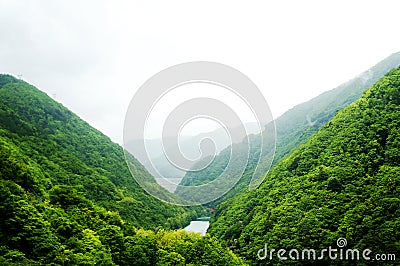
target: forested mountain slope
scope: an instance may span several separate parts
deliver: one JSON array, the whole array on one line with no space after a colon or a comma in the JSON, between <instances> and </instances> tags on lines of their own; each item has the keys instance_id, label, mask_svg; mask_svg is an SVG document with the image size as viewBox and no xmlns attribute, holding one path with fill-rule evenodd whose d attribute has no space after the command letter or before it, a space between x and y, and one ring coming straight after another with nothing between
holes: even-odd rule
<instances>
[{"instance_id":1,"label":"forested mountain slope","mask_svg":"<svg viewBox=\"0 0 400 266\"><path fill-rule=\"evenodd\" d=\"M186 209L162 203L146 193L140 188L131 175L125 162L122 148L100 132L93 128L70 111L40 91L25 82L6 75L0 75L0 136L4 142L11 143L19 148L20 152L31 159L43 173L43 178L39 183L46 183L45 190L54 185L68 185L83 193L84 197L109 210L118 211L124 219L128 220L138 227L153 228L158 226L179 227L188 222L190 218L189 213ZM136 161L136 174L151 179L152 177L141 164ZM167 225L167 219L171 220Z\"/></svg>"},{"instance_id":2,"label":"forested mountain slope","mask_svg":"<svg viewBox=\"0 0 400 266\"><path fill-rule=\"evenodd\" d=\"M380 253L400 254L400 73L400 67L391 71L364 93L360 99L338 113L304 144L278 163L267 175L265 180L257 190L244 193L221 204L217 209L209 231L211 235L216 236L255 265L275 265L281 261L274 260L258 261L257 251L267 243L269 249L276 248L312 248L318 250L331 246L336 247L336 240L340 237L347 238L348 248L369 249L375 254Z\"/></svg>"},{"instance_id":3,"label":"forested mountain slope","mask_svg":"<svg viewBox=\"0 0 400 266\"><path fill-rule=\"evenodd\" d=\"M260 169L267 169L271 159L273 158L272 166L278 162L311 136L328 121L334 116L336 112L347 106L359 98L364 91L370 87L392 69L400 66L400 51L391 55L374 66L353 79L304 103L300 104L289 110L275 120L276 130L276 150L270 148L275 144L267 142L266 149L261 158L261 163L267 166L260 165ZM223 171L229 160L230 146L219 154L211 165L202 171L194 172L188 172L182 180L180 185L196 185L209 182L219 176ZM250 154L248 165L242 177L234 188L221 198L210 204L211 206L215 206L229 198L247 189L257 163L259 146L256 136L253 136L250 140L252 147ZM179 188L176 193L180 193ZM275 154L271 153L275 150Z\"/></svg>"},{"instance_id":4,"label":"forested mountain slope","mask_svg":"<svg viewBox=\"0 0 400 266\"><path fill-rule=\"evenodd\" d=\"M187 265L243 265L238 258L212 238L182 231L165 231L161 226L166 228L182 226L192 215L196 215L194 210L165 204L144 193L131 176L124 160L122 148L112 142L105 136L91 127L71 112L32 86L9 75L0 75L0 265ZM136 174L150 176L138 162ZM153 228L157 227L157 232L138 228Z\"/></svg>"},{"instance_id":5,"label":"forested mountain slope","mask_svg":"<svg viewBox=\"0 0 400 266\"><path fill-rule=\"evenodd\" d=\"M177 168L172 164L168 160L165 156L163 150L164 149L168 150L170 147L163 147L163 141L161 138L157 139L137 140L128 141L128 142L125 146L126 149L133 148L132 154L149 170L154 169L158 170L150 173L156 178L161 176L164 178L181 178L185 175L185 171ZM215 141L216 147L216 152L218 153L230 145L230 140L224 128L218 128L209 132L203 132L197 135L191 136L180 136L179 141L179 146L182 153L189 158L197 158L201 156L201 154L197 144L201 142L202 139L207 138L211 138ZM257 123L245 123L246 130L251 134L260 133ZM146 152L143 154L135 152L134 147L144 142L146 143ZM238 130L237 128L230 128L231 131ZM177 138L172 136L172 140Z\"/></svg>"},{"instance_id":6,"label":"forested mountain slope","mask_svg":"<svg viewBox=\"0 0 400 266\"><path fill-rule=\"evenodd\" d=\"M304 103L298 105L286 112L281 116L276 119L277 141L277 147L274 162L277 162L289 153L301 143L306 140L335 115L337 111L341 110L356 100L359 99L363 92L374 84L393 68L397 68L400 64L400 51L391 55L351 80Z\"/></svg>"}]
</instances>

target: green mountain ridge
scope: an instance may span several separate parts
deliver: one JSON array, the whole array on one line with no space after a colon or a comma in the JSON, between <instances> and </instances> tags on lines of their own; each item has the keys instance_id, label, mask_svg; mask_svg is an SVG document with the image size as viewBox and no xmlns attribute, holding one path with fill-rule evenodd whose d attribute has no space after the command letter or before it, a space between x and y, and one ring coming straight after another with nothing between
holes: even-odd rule
<instances>
[{"instance_id":1,"label":"green mountain ridge","mask_svg":"<svg viewBox=\"0 0 400 266\"><path fill-rule=\"evenodd\" d=\"M131 175L125 162L122 148L58 103L34 87L9 75L0 75L0 265L243 265L242 261L211 237L187 232L183 230L165 231L170 228L181 228L193 218L204 214L203 208L187 208L170 205L162 202L145 193L137 184ZM134 174L152 182L156 182L141 164L134 160Z\"/></svg>"},{"instance_id":2,"label":"green mountain ridge","mask_svg":"<svg viewBox=\"0 0 400 266\"><path fill-rule=\"evenodd\" d=\"M400 51L391 55L351 80L306 102L300 104L287 111L275 120L276 134L276 148L273 148L275 144L275 139L265 139L265 148L260 161L259 170L259 174L263 175L268 169L273 158L272 166L289 154L297 147L306 141L336 114L336 112L344 108L359 98L363 92L385 75L390 70L400 65ZM181 185L189 186L192 185L197 185L209 182L219 176L225 168L230 158L229 153L231 147L228 147L216 156L213 163L204 170L196 172L188 172L181 181ZM248 189L248 185L255 169L261 144L258 136L253 136L250 140L251 150L247 167L242 177L233 189L217 200L209 205L214 207L228 199ZM267 130L272 130L273 125L269 125ZM178 187L176 194L181 193ZM244 143L241 145L248 145Z\"/></svg>"},{"instance_id":3,"label":"green mountain ridge","mask_svg":"<svg viewBox=\"0 0 400 266\"><path fill-rule=\"evenodd\" d=\"M275 163L288 154L303 141L308 139L313 133L334 116L337 111L341 110L356 100L359 99L363 92L370 87L380 79L388 72L392 69L400 66L400 51L389 56L361 74L345 83L332 90L325 92L309 101L298 105L287 111L283 115L276 119L277 139L277 148L274 161ZM300 141L295 139L300 137Z\"/></svg>"},{"instance_id":4,"label":"green mountain ridge","mask_svg":"<svg viewBox=\"0 0 400 266\"><path fill-rule=\"evenodd\" d=\"M189 221L191 217L185 217L188 213L185 209L160 202L144 192L138 185L131 175L125 162L122 148L113 142L106 136L89 125L60 104L54 101L44 93L24 82L4 75L0 92L0 125L3 130L1 137L19 147L21 152L36 162L40 169L48 174L48 182L55 185L60 184L73 186L77 191L82 192L85 197L99 205L113 211L118 211L124 219L127 219L136 226L146 228L154 228L158 226L164 226L168 217L172 220L181 215L183 220L175 226L171 220L171 227L180 227ZM139 162L135 161L136 174L152 180L151 176Z\"/></svg>"},{"instance_id":5,"label":"green mountain ridge","mask_svg":"<svg viewBox=\"0 0 400 266\"><path fill-rule=\"evenodd\" d=\"M400 188L400 68L394 69L381 78L393 65L399 66L400 52L391 56L353 80L287 112L300 116L282 116L278 125L278 143L274 166L258 189L252 192L246 189L254 170L258 154L253 152L243 178L234 189L215 203L216 208L208 233L205 237L182 230L169 231L165 229L182 228L191 218L204 214L204 209L173 206L156 200L142 190L131 175L125 162L122 148L58 103L32 86L9 75L0 75L0 265L248 265L284 265L288 264L337 265L371 264L364 261L332 261L326 258L321 261L300 261L260 260L256 255L266 244L270 248L300 249L311 248L318 250L337 245L337 239L345 237L349 248L370 249L376 254L400 254ZM200 179L187 178L183 182L201 183L212 179L223 168L227 154L225 149L214 161L215 165ZM134 175L154 184L154 179L137 160L132 160ZM260 140L253 134L250 138L251 150L256 150ZM262 164L269 165L271 158L267 150L262 156ZM359 96L372 83L372 87ZM387 261L384 265L396 265ZM160 188L159 193L168 193Z\"/></svg>"},{"instance_id":6,"label":"green mountain ridge","mask_svg":"<svg viewBox=\"0 0 400 266\"><path fill-rule=\"evenodd\" d=\"M289 250L295 247L299 250L309 248L321 250L330 246L337 248L336 240L343 236L349 245L345 248L371 249L374 254L400 254L400 141L400 67L391 71L365 92L361 98L336 114L333 119L323 125L319 131L287 157L278 162L268 174L260 187L254 191L247 191L220 204L217 208L209 229L210 234L218 238L238 254L244 257L253 265L284 265L288 264L333 265L364 265L369 261L332 261L325 257L325 261L280 261L276 256L271 260L259 260L256 253L266 245L271 249L283 248ZM390 260L384 265L395 265Z\"/></svg>"}]
</instances>

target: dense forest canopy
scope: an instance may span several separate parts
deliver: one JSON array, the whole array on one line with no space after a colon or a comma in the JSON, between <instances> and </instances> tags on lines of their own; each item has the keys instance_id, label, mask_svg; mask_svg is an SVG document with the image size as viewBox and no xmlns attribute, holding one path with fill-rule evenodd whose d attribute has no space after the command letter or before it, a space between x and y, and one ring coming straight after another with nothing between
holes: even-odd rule
<instances>
[{"instance_id":1,"label":"dense forest canopy","mask_svg":"<svg viewBox=\"0 0 400 266\"><path fill-rule=\"evenodd\" d=\"M184 227L195 217L204 214L205 210L201 208L185 208L171 205L161 202L147 194L139 187L130 173L124 159L122 148L41 91L23 81L8 75L0 75L0 265L186 265L241 265L242 261L212 238L180 230L172 231L166 230ZM136 161L134 174L154 181L145 168Z\"/></svg>"},{"instance_id":2,"label":"dense forest canopy","mask_svg":"<svg viewBox=\"0 0 400 266\"><path fill-rule=\"evenodd\" d=\"M351 80L304 103L298 105L289 110L275 120L276 130L276 147L274 150L275 138L264 140L264 152L261 158L260 164L258 164L258 153L260 149L260 142L256 135L250 136L251 151L246 169L238 183L232 190L222 197L209 205L214 207L226 200L248 189L248 185L251 178L257 165L261 170L266 169L270 166L272 160L272 165L274 165L294 150L298 146L306 141L336 114L336 112L349 105L360 97L364 91L370 87L392 69L400 66L400 51L391 55ZM181 181L181 185L189 186L207 183L213 180L223 172L231 158L230 154L230 146L216 156L212 164L204 170L188 172ZM243 154L242 160L246 160L247 155ZM246 143L234 145L246 146ZM178 188L176 192L178 194L182 192Z\"/></svg>"},{"instance_id":3,"label":"dense forest canopy","mask_svg":"<svg viewBox=\"0 0 400 266\"><path fill-rule=\"evenodd\" d=\"M400 67L400 52L391 56L353 80L292 109L277 119L277 151L273 167L257 190L249 192L246 188L255 168L258 152L252 152L243 178L231 192L210 206L216 207L207 236L174 229L183 228L193 218L209 214L206 208L173 206L159 201L144 192L135 181L127 167L122 148L67 109L28 83L8 75L0 75L0 265L270 265L288 264L277 259L259 260L258 251L267 245L273 248L312 248L317 250L336 245L337 238L345 238L350 248L371 249L374 254L383 253L400 254ZM181 183L187 185L198 185L212 180L222 171L230 155L227 148L216 157L211 167L202 173L188 173ZM133 159L133 174L155 184L155 180L138 161ZM300 261L299 264L355 264L355 261ZM257 150L259 144L257 136L253 134L250 138L251 151ZM266 152L261 163L268 163L270 155ZM160 188L160 193L167 193L164 189Z\"/></svg>"},{"instance_id":4,"label":"dense forest canopy","mask_svg":"<svg viewBox=\"0 0 400 266\"><path fill-rule=\"evenodd\" d=\"M367 90L360 99L338 113L304 144L283 159L268 173L264 182L258 190L243 193L224 202L218 206L209 230L212 235L217 237L238 254L245 257L252 265L276 265L283 262L276 259L263 261L258 259L256 252L266 244L272 248L308 248L321 249L336 245L336 240L343 236L351 248L364 249L371 249L373 254L382 253L400 254L400 72L400 68L396 68Z\"/></svg>"}]
</instances>

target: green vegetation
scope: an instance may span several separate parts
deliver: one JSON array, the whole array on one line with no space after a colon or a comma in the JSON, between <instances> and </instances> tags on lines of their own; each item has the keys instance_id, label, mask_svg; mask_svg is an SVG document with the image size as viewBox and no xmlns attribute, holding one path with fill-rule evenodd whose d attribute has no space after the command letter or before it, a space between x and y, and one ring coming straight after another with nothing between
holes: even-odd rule
<instances>
[{"instance_id":1,"label":"green vegetation","mask_svg":"<svg viewBox=\"0 0 400 266\"><path fill-rule=\"evenodd\" d=\"M131 175L125 162L123 149L58 103L32 86L9 75L0 75L0 265L245 265L243 258L252 265L281 264L277 259L261 261L257 259L257 252L266 244L271 248L299 249L310 248L318 250L331 246L335 248L338 237L346 237L349 248L371 249L374 253L400 253L400 68L393 69L364 93L360 99L353 103L365 89L380 78L389 68L400 63L398 52L355 79L289 111L276 120L277 130L277 152L272 168L259 188L254 191L245 190L255 168L259 139L256 134L250 137L251 152L249 162L241 180L228 194L210 205L217 208L211 220L209 234L204 237L177 229L187 225L192 218L210 215L201 207L191 208L174 206L158 201L144 192ZM206 172L188 173L181 183L187 185L198 185L212 180L224 170L229 156L229 149L220 152ZM138 161L132 160L135 176L154 183L154 179ZM272 159L269 148L262 156L262 165L268 165ZM239 143L237 148L245 150L244 143ZM240 155L232 160L242 160ZM168 193L161 188L159 193ZM326 265L335 262L323 261Z\"/></svg>"},{"instance_id":2,"label":"green vegetation","mask_svg":"<svg viewBox=\"0 0 400 266\"><path fill-rule=\"evenodd\" d=\"M257 260L257 251L266 244L271 248L297 249L310 248L318 250L331 246L336 247L336 240L340 237L346 237L349 248L371 249L373 254L382 253L400 254L400 83L400 67L391 71L364 93L360 99L338 113L304 144L278 163L267 175L259 190L242 193L224 202L217 207L216 214L211 221L210 234L217 237L233 250L248 260L251 264L276 265L283 262L277 259L261 261Z\"/></svg>"},{"instance_id":3,"label":"green vegetation","mask_svg":"<svg viewBox=\"0 0 400 266\"><path fill-rule=\"evenodd\" d=\"M71 112L32 86L9 75L0 75L0 265L241 265L242 263L237 257L210 237L186 232L182 230L170 231L165 230L186 226L191 219L206 214L202 208L187 208L174 206L161 202L146 194L137 184L131 175L125 162L122 148L94 129ZM154 181L141 164L134 160L135 175Z\"/></svg>"},{"instance_id":4,"label":"green vegetation","mask_svg":"<svg viewBox=\"0 0 400 266\"><path fill-rule=\"evenodd\" d=\"M259 167L263 175L263 170L268 169L273 158L272 166L290 153L297 147L306 141L335 115L337 111L341 110L359 98L364 91L370 87L392 69L400 65L400 51L381 61L376 65L355 78L347 82L332 90L326 92L305 103L300 104L289 110L275 120L276 130L276 145L275 154L272 154L273 150L274 141L270 139L263 140L267 147L262 155ZM188 172L179 184L187 186L196 185L207 183L213 180L223 172L230 158L230 146L217 155L210 167L201 171L195 172ZM234 188L221 198L209 204L210 206L215 207L226 200L246 190L257 164L260 141L258 136L250 135L250 155L247 167L241 178ZM243 158L232 158L235 160L245 160L247 155L243 153ZM245 147L246 143L236 144ZM181 193L179 188L175 193ZM266 127L270 130L271 126Z\"/></svg>"},{"instance_id":5,"label":"green vegetation","mask_svg":"<svg viewBox=\"0 0 400 266\"><path fill-rule=\"evenodd\" d=\"M215 157L212 163L206 168L198 172L187 172L187 173L180 183L181 186L195 186L211 182L217 177L224 173L224 178L227 177L229 183L229 177L239 175L237 174L244 170L239 167L243 165L243 161L247 160L247 155L248 151L247 142L243 142L241 143L237 143L225 149ZM222 197L206 205L214 208L220 202L246 189L254 171L255 165L259 157L260 143L259 136L251 135L249 138L250 150L249 159L242 177L235 186ZM185 197L183 193L188 193L180 187L177 187L174 193L177 195ZM229 184L225 185L223 180L221 183L221 187L225 187L227 191L231 187ZM190 191L192 197L196 199L201 199L202 195L193 195L193 191ZM231 153L231 147L236 150L235 154ZM229 160L231 163L231 168L227 167ZM224 172L225 168L229 168L229 169ZM217 183L213 185L217 187ZM209 193L215 192L213 191Z\"/></svg>"},{"instance_id":6,"label":"green vegetation","mask_svg":"<svg viewBox=\"0 0 400 266\"><path fill-rule=\"evenodd\" d=\"M0 90L0 136L3 141L17 147L20 153L36 163L35 170L44 173L38 182L41 184L45 184L43 190L48 190L54 185L67 185L73 187L86 198L111 211L118 211L123 218L136 226L151 229L160 226L167 228L179 228L189 223L192 217L196 217L198 209L191 210L162 203L147 194L140 188L132 177L125 162L122 148L116 144L111 142L109 138L93 128L71 112L29 84L6 75L0 76L2 86ZM137 176L156 182L141 164L134 161Z\"/></svg>"}]
</instances>

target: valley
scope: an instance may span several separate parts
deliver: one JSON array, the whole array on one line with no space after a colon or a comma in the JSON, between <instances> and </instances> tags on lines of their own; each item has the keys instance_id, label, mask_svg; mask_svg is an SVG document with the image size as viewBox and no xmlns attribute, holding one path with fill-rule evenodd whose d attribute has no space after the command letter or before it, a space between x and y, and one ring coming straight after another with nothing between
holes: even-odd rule
<instances>
[{"instance_id":1,"label":"valley","mask_svg":"<svg viewBox=\"0 0 400 266\"><path fill-rule=\"evenodd\" d=\"M265 246L292 249L335 247L345 239L347 247L362 250L368 249L375 254L400 254L400 141L400 53L395 53L353 79L308 101L295 106L276 119L276 143L266 142L268 148L276 144L276 149L267 149L262 153L260 162L256 161L259 136L254 129L250 138L250 159L242 176L232 190L216 200L201 206L182 206L169 204L153 197L140 187L135 178L146 180L161 195L175 200L183 191L145 169L148 162L143 154L134 155L134 141L124 151L133 154L128 168L123 148L42 91L22 80L6 74L0 75L0 265L283 265L283 261L256 257ZM149 144L157 164L173 183L185 186L199 186L217 179L230 159L230 145L245 146L247 142L229 144L223 141L211 165L202 171L176 172L160 158L162 150L159 138ZM186 152L194 156L199 151L192 147L205 135L200 135L184 138ZM257 189L250 190L248 184L257 170L266 177ZM326 258L319 262L329 265L339 265ZM221 133L217 130L209 133L219 139ZM384 265L396 265L390 261Z\"/></svg>"}]
</instances>

